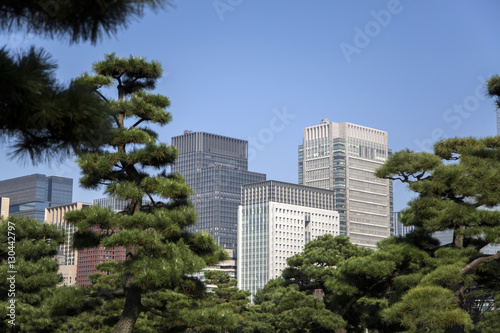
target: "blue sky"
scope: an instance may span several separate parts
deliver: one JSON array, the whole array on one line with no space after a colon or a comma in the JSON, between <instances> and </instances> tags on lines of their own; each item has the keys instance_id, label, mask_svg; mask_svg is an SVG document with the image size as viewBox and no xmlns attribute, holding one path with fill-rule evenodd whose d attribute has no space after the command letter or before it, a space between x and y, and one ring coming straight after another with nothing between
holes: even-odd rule
<instances>
[{"instance_id":1,"label":"blue sky","mask_svg":"<svg viewBox=\"0 0 500 333\"><path fill-rule=\"evenodd\" d=\"M500 72L500 4L497 0L463 1L385 0L381 1L215 0L169 0L164 10L150 13L113 37L105 38L95 46L88 43L71 45L66 41L54 41L20 33L0 35L0 43L14 50L23 50L33 43L47 50L58 64L57 77L64 83L92 68L91 64L103 58L105 53L115 52L120 56L141 56L161 62L165 73L155 92L169 96L173 122L159 130L161 140L170 144L171 137L182 134L184 130L203 131L249 140L253 149L249 170L268 174L268 179L297 182L297 146L302 142L302 128L318 124L323 117L335 122L349 122L387 131L391 148L396 151L408 148L418 151L430 150L432 143L441 138L469 136L482 137L496 134L495 106L493 100L486 97L484 83L491 76ZM70 159L61 164L31 166L7 158L8 146L1 147L0 171L2 180L38 172L75 178L74 201L89 201L104 195L78 188L79 169ZM395 188L395 210L404 208L411 195L402 185Z\"/></svg>"}]
</instances>

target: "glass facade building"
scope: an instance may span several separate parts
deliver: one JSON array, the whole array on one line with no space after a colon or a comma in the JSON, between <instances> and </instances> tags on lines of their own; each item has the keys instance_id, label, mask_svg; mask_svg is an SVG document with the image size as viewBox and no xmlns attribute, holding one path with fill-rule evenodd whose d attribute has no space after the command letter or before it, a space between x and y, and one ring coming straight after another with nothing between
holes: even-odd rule
<instances>
[{"instance_id":1,"label":"glass facade building","mask_svg":"<svg viewBox=\"0 0 500 333\"><path fill-rule=\"evenodd\" d=\"M73 183L73 179L59 176L46 176L42 174L35 174L26 176L0 181L0 197L6 197L10 198L9 215L31 217L43 222L45 217L45 208L52 206L70 203L72 202Z\"/></svg>"},{"instance_id":2,"label":"glass facade building","mask_svg":"<svg viewBox=\"0 0 500 333\"><path fill-rule=\"evenodd\" d=\"M279 277L287 265L286 259L303 251L305 244L324 234L339 235L339 213L333 210L334 204L334 191L276 181L266 181L242 186L242 203L239 208L238 215L238 244L239 244L237 265L238 287L243 290L247 290L254 294L271 279Z\"/></svg>"},{"instance_id":3,"label":"glass facade building","mask_svg":"<svg viewBox=\"0 0 500 333\"><path fill-rule=\"evenodd\" d=\"M335 208L340 214L340 233L349 237L351 242L363 246L375 248L378 241L390 236L393 224L392 189L392 181L375 177L375 170L383 165L390 153L387 141L387 132L349 123L336 123L323 119L319 125L308 127L303 130L303 141L298 150L299 171L298 175L300 184L333 190L335 194Z\"/></svg>"},{"instance_id":4,"label":"glass facade building","mask_svg":"<svg viewBox=\"0 0 500 333\"><path fill-rule=\"evenodd\" d=\"M179 156L172 168L172 172L179 173L184 176L188 184L195 192L191 199L195 206L199 218L196 225L190 228L192 232L203 231L211 234L221 247L232 250L236 253L237 249L237 213L241 195L241 185L265 180L267 175L248 171L248 141L207 133L185 131L183 135L172 137L172 143L179 151Z\"/></svg>"}]
</instances>

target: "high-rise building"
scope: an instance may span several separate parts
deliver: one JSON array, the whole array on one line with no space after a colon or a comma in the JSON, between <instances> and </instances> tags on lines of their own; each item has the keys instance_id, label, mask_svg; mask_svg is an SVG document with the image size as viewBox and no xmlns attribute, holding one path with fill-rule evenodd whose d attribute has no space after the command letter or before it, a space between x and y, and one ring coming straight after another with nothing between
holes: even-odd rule
<instances>
[{"instance_id":1,"label":"high-rise building","mask_svg":"<svg viewBox=\"0 0 500 333\"><path fill-rule=\"evenodd\" d=\"M58 227L58 229L65 231L65 242L59 246L58 250L59 268L59 272L63 277L62 285L66 285L70 286L76 284L77 276L77 250L73 248L73 235L76 229L76 228L73 224L69 224L64 218L64 216L67 212L71 211L85 209L91 205L87 203L76 202L76 203L67 204L49 207L45 208L45 223L52 224Z\"/></svg>"},{"instance_id":2,"label":"high-rise building","mask_svg":"<svg viewBox=\"0 0 500 333\"><path fill-rule=\"evenodd\" d=\"M90 278L89 280L88 275L98 272L94 265L107 261L116 261L123 262L126 258L126 251L125 247L107 248L103 245L100 245L96 247L83 249L78 251L77 268L77 284L81 286L88 286L92 284ZM93 200L93 205L109 208L112 212L117 213L124 210L129 205L129 201L123 199L108 197ZM98 233L102 230L95 226L91 230Z\"/></svg>"},{"instance_id":3,"label":"high-rise building","mask_svg":"<svg viewBox=\"0 0 500 333\"><path fill-rule=\"evenodd\" d=\"M403 237L414 230L415 230L415 226L406 226L404 225L400 222L401 212L394 212L394 235L397 236L401 236Z\"/></svg>"},{"instance_id":4,"label":"high-rise building","mask_svg":"<svg viewBox=\"0 0 500 333\"><path fill-rule=\"evenodd\" d=\"M267 175L248 171L248 141L208 133L185 131L183 135L172 137L172 145L179 149L179 156L171 171L182 174L195 193L191 198L199 218L196 225L190 228L191 231L205 231L212 235L219 245L236 253L237 249L237 213L241 195L241 185L265 180Z\"/></svg>"},{"instance_id":5,"label":"high-rise building","mask_svg":"<svg viewBox=\"0 0 500 333\"><path fill-rule=\"evenodd\" d=\"M323 119L319 125L303 128L303 144L299 146L298 154L299 168L299 184L334 190L335 196L335 209L340 213L340 228L341 234L348 236L351 242L362 246L374 248L378 241L390 236L393 216L392 207L392 184L389 180L376 178L374 174L375 170L383 165L389 154L387 132L349 123L336 123Z\"/></svg>"},{"instance_id":6,"label":"high-rise building","mask_svg":"<svg viewBox=\"0 0 500 333\"><path fill-rule=\"evenodd\" d=\"M10 198L9 214L15 216L25 216L33 218L43 222L45 217L45 208L56 205L66 204L72 202L73 183L73 179L59 176L47 176L40 174L34 174L26 176L0 181L0 197L6 197Z\"/></svg>"},{"instance_id":7,"label":"high-rise building","mask_svg":"<svg viewBox=\"0 0 500 333\"><path fill-rule=\"evenodd\" d=\"M286 266L286 259L303 251L305 244L324 234L339 235L339 214L334 209L334 191L276 181L266 181L242 186L242 197L238 212L238 245L237 266L238 288L248 290L254 294L271 279L279 277Z\"/></svg>"}]
</instances>

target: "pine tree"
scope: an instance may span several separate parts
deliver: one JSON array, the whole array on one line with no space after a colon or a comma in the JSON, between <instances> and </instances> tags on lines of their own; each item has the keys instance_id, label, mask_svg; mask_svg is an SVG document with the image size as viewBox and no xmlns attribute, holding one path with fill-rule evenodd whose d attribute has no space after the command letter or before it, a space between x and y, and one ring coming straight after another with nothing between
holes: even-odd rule
<instances>
[{"instance_id":1,"label":"pine tree","mask_svg":"<svg viewBox=\"0 0 500 333\"><path fill-rule=\"evenodd\" d=\"M115 34L122 28L126 28L132 21L142 17L146 8L157 9L165 4L165 0L143 0L139 1L133 0L104 1L98 0L79 1L75 0L55 1L21 0L5 0L0 3L0 27L7 31L21 30L52 38L69 38L70 42L89 41L95 43L105 35L111 36Z\"/></svg>"},{"instance_id":2,"label":"pine tree","mask_svg":"<svg viewBox=\"0 0 500 333\"><path fill-rule=\"evenodd\" d=\"M318 289L322 291L322 297L326 310L330 311L331 315L340 318L344 321L347 332L364 332L366 328L371 329L376 329L380 332L396 332L396 326L384 324L379 312L386 307L389 300L389 291L393 298L396 291L393 285L394 280L401 274L407 274L420 269L419 263L426 254L408 245L399 244L393 240L379 242L377 251L351 244L346 236L338 236L324 235L306 244L304 251L288 259L288 267L284 270L282 275L286 285L295 285L304 293L309 294Z\"/></svg>"},{"instance_id":3,"label":"pine tree","mask_svg":"<svg viewBox=\"0 0 500 333\"><path fill-rule=\"evenodd\" d=\"M56 287L62 278L58 271L57 261L54 257L57 252L58 245L64 242L63 234L53 225L42 224L36 220L25 217L10 216L7 220L0 220L0 231L1 235L0 250L0 315L3 319L0 325L0 332L52 332L66 321L67 317L76 314L85 302L81 291L68 287Z\"/></svg>"},{"instance_id":4,"label":"pine tree","mask_svg":"<svg viewBox=\"0 0 500 333\"><path fill-rule=\"evenodd\" d=\"M5 137L12 139L13 156L22 158L26 153L34 163L59 157L63 158L68 156L70 152L79 150L84 147L98 146L109 129L111 124L106 114L106 107L88 88L74 81L67 87L64 87L55 80L55 64L45 52L33 48L14 57L4 49L0 50L0 102L0 133Z\"/></svg>"},{"instance_id":5,"label":"pine tree","mask_svg":"<svg viewBox=\"0 0 500 333\"><path fill-rule=\"evenodd\" d=\"M255 296L255 304L257 305L254 316L259 313L262 321L258 327L255 322L250 325L264 332L344 332L345 322L339 315L333 313L325 308L325 303L316 297L301 291L299 285L293 283L291 284L280 278L269 281L263 289L259 289Z\"/></svg>"},{"instance_id":6,"label":"pine tree","mask_svg":"<svg viewBox=\"0 0 500 333\"><path fill-rule=\"evenodd\" d=\"M472 323L477 324L484 318L484 309L481 304L486 305L493 302L493 296L500 290L500 251L492 255L482 251L487 244L500 244L500 211L494 209L500 204L500 195L498 189L500 182L500 136L480 139L470 138L458 138L441 141L434 146L434 154L403 151L394 154L377 173L380 177L390 178L407 183L409 188L419 194L402 213L402 223L406 225L415 225L416 231L404 241L428 253L429 257L419 275L413 275L413 281L408 287L403 297L383 313L387 320L401 322L409 329L416 329L432 322L435 329L439 328L445 332L464 332L471 328ZM453 234L453 243L445 245L422 240L432 236L435 231L446 231ZM429 306L428 311L417 311L416 304L423 298L433 298L439 294L443 295L443 301Z\"/></svg>"},{"instance_id":7,"label":"pine tree","mask_svg":"<svg viewBox=\"0 0 500 333\"><path fill-rule=\"evenodd\" d=\"M208 264L213 264L224 258L225 254L207 233L192 234L185 229L195 223L196 217L193 206L188 199L192 191L179 174L167 174L166 168L174 162L177 155L176 148L157 142L158 134L144 125L149 123L161 126L171 121L171 114L165 110L171 104L166 96L146 92L155 88L156 80L161 77L162 70L159 62L150 62L138 57L121 58L112 53L93 65L94 75L83 75L78 82L91 86L110 108L115 127L106 144L101 145L98 150L82 154L78 160L83 173L80 183L84 188L96 188L104 186L108 195L130 201L126 210L118 214L97 206L85 210L67 213L66 219L77 226L79 230L75 235L75 245L88 247L101 244L109 248L121 246L126 248L126 259L124 263L112 262L101 263L97 268L110 274L96 279L96 285L102 285L101 295L106 293L125 298L124 310L113 332L131 332L140 314L146 312L155 315L168 317L168 298L171 290L183 293L202 293L204 288L200 281L188 276L199 271ZM117 99L107 98L100 88L110 88L114 85L117 90ZM148 175L150 170L159 170L157 175ZM152 203L144 205L143 200L146 196Z\"/></svg>"},{"instance_id":8,"label":"pine tree","mask_svg":"<svg viewBox=\"0 0 500 333\"><path fill-rule=\"evenodd\" d=\"M201 332L236 332L240 330L242 326L246 325L244 315L250 300L249 301L250 292L239 290L236 286L238 281L230 277L228 273L222 271L212 270L207 270L204 272L206 279L205 284L213 287L200 303L200 309L194 311L190 316L193 320L191 321L192 327Z\"/></svg>"},{"instance_id":9,"label":"pine tree","mask_svg":"<svg viewBox=\"0 0 500 333\"><path fill-rule=\"evenodd\" d=\"M32 48L16 55L5 47L0 49L0 135L12 144L12 156L21 158L28 156L34 163L67 157L74 150L78 151L83 145L93 147L100 145L110 126L103 104L86 87L73 82L66 86L57 82L54 73L56 64L44 50ZM112 1L90 0L85 1L73 0L60 1L56 0L8 0L0 2L0 27L7 32L19 31L53 38L66 39L73 43L89 41L94 44L105 36L115 35L121 28L126 28L130 22L143 16L146 9L157 9L170 2L166 0L122 0Z\"/></svg>"}]
</instances>

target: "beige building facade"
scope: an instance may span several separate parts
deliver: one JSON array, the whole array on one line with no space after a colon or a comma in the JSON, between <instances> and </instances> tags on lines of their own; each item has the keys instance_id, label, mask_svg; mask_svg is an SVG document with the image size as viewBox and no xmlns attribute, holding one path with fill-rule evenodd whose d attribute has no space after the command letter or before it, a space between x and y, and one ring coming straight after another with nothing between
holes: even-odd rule
<instances>
[{"instance_id":1,"label":"beige building facade","mask_svg":"<svg viewBox=\"0 0 500 333\"><path fill-rule=\"evenodd\" d=\"M45 210L45 223L52 224L58 227L58 229L65 231L66 241L58 247L59 272L63 277L61 284L71 286L76 284L77 268L77 250L73 249L72 245L73 241L73 235L76 229L74 225L67 223L64 216L67 212L77 210L84 209L91 205L87 203L76 202L76 203L65 204L56 206L48 207Z\"/></svg>"},{"instance_id":2,"label":"beige building facade","mask_svg":"<svg viewBox=\"0 0 500 333\"><path fill-rule=\"evenodd\" d=\"M3 219L7 219L9 216L9 211L10 199L7 197L0 197L0 217Z\"/></svg>"},{"instance_id":3,"label":"beige building facade","mask_svg":"<svg viewBox=\"0 0 500 333\"><path fill-rule=\"evenodd\" d=\"M331 122L327 119L322 119L320 124L304 128L303 133L303 143L299 147L299 184L333 190L335 194L335 209L340 213L340 228L341 234L348 236L352 243L371 248L375 248L377 242L390 236L393 217L392 206L392 183L388 180L375 177L375 170L383 165L389 154L387 132L346 122L340 123Z\"/></svg>"}]
</instances>

